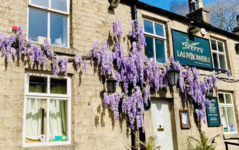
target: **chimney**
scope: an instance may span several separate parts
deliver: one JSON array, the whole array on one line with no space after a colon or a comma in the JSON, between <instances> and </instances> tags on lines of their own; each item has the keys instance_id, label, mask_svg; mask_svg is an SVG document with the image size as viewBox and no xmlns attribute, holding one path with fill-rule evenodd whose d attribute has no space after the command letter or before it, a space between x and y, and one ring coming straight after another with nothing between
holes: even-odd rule
<instances>
[{"instance_id":1,"label":"chimney","mask_svg":"<svg viewBox=\"0 0 239 150\"><path fill-rule=\"evenodd\" d=\"M202 0L197 0L197 9L203 8L203 4Z\"/></svg>"},{"instance_id":2,"label":"chimney","mask_svg":"<svg viewBox=\"0 0 239 150\"><path fill-rule=\"evenodd\" d=\"M239 36L239 15L237 15L237 23L238 25L235 29L234 27L233 33L234 33Z\"/></svg>"},{"instance_id":3,"label":"chimney","mask_svg":"<svg viewBox=\"0 0 239 150\"><path fill-rule=\"evenodd\" d=\"M195 11L196 10L195 7L195 1L194 0L190 0L188 1L189 5L189 9L190 13Z\"/></svg>"},{"instance_id":4,"label":"chimney","mask_svg":"<svg viewBox=\"0 0 239 150\"><path fill-rule=\"evenodd\" d=\"M193 9L194 7L195 9L195 4L194 0L189 0L188 3L189 1L189 6L190 12L191 13L187 14L187 18L188 17L195 20L209 24L210 24L209 11L204 8L203 5L203 1L201 0L197 0L197 10Z\"/></svg>"}]
</instances>

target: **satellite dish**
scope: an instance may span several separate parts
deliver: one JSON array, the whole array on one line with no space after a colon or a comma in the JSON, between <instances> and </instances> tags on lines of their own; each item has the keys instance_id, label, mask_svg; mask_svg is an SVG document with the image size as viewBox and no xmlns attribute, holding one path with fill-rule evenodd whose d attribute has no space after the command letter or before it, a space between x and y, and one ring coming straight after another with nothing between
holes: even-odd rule
<instances>
[{"instance_id":1,"label":"satellite dish","mask_svg":"<svg viewBox=\"0 0 239 150\"><path fill-rule=\"evenodd\" d=\"M110 8L114 8L113 9L117 8L120 2L120 0L109 0L110 6Z\"/></svg>"}]
</instances>

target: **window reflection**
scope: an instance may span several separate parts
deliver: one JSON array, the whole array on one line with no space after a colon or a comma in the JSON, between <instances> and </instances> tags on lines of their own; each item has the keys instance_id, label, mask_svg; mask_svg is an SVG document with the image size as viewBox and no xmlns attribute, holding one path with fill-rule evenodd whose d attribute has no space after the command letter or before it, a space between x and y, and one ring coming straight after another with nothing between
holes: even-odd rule
<instances>
[{"instance_id":1,"label":"window reflection","mask_svg":"<svg viewBox=\"0 0 239 150\"><path fill-rule=\"evenodd\" d=\"M219 68L218 63L217 54L213 53L213 57L214 65L215 68Z\"/></svg>"},{"instance_id":2,"label":"window reflection","mask_svg":"<svg viewBox=\"0 0 239 150\"><path fill-rule=\"evenodd\" d=\"M29 92L36 93L47 93L47 77L42 77L30 76L29 79Z\"/></svg>"},{"instance_id":3,"label":"window reflection","mask_svg":"<svg viewBox=\"0 0 239 150\"><path fill-rule=\"evenodd\" d=\"M67 94L67 80L65 79L61 79L51 78L50 81L50 93L55 94Z\"/></svg>"},{"instance_id":4,"label":"window reflection","mask_svg":"<svg viewBox=\"0 0 239 150\"><path fill-rule=\"evenodd\" d=\"M164 32L163 25L157 24L155 22L155 27L156 35L164 37Z\"/></svg>"},{"instance_id":5,"label":"window reflection","mask_svg":"<svg viewBox=\"0 0 239 150\"><path fill-rule=\"evenodd\" d=\"M153 38L149 37L145 37L146 39L147 46L146 44L145 49L145 54L150 60L154 60L154 49Z\"/></svg>"},{"instance_id":6,"label":"window reflection","mask_svg":"<svg viewBox=\"0 0 239 150\"><path fill-rule=\"evenodd\" d=\"M48 0L31 0L31 2L32 4L41 6L46 7L50 7L48 5L48 3L49 5Z\"/></svg>"},{"instance_id":7,"label":"window reflection","mask_svg":"<svg viewBox=\"0 0 239 150\"><path fill-rule=\"evenodd\" d=\"M153 25L153 23L149 21L145 20L144 21L144 28L145 32L146 32L154 34Z\"/></svg>"},{"instance_id":8,"label":"window reflection","mask_svg":"<svg viewBox=\"0 0 239 150\"><path fill-rule=\"evenodd\" d=\"M220 52L224 52L224 50L223 43L218 41L218 48Z\"/></svg>"},{"instance_id":9,"label":"window reflection","mask_svg":"<svg viewBox=\"0 0 239 150\"><path fill-rule=\"evenodd\" d=\"M156 52L156 61L161 63L165 63L166 58L165 54L165 50L164 41L156 39L155 38Z\"/></svg>"},{"instance_id":10,"label":"window reflection","mask_svg":"<svg viewBox=\"0 0 239 150\"><path fill-rule=\"evenodd\" d=\"M220 68L223 69L227 70L225 69L227 69L225 59L225 55L219 55L220 64Z\"/></svg>"},{"instance_id":11,"label":"window reflection","mask_svg":"<svg viewBox=\"0 0 239 150\"><path fill-rule=\"evenodd\" d=\"M67 10L67 0L51 0L51 6L52 8L57 10L64 11L66 12Z\"/></svg>"},{"instance_id":12,"label":"window reflection","mask_svg":"<svg viewBox=\"0 0 239 150\"><path fill-rule=\"evenodd\" d=\"M68 39L67 30L67 17L64 17L64 16L51 13L50 18L51 18L50 21L50 32L51 44L59 46L67 47L68 46L67 43L67 37Z\"/></svg>"},{"instance_id":13,"label":"window reflection","mask_svg":"<svg viewBox=\"0 0 239 150\"><path fill-rule=\"evenodd\" d=\"M217 50L216 40L215 42L215 40L211 40L211 45L213 50Z\"/></svg>"},{"instance_id":14,"label":"window reflection","mask_svg":"<svg viewBox=\"0 0 239 150\"><path fill-rule=\"evenodd\" d=\"M29 34L28 38L36 42L43 43L44 40L47 36L47 12L42 11L35 9L30 8L29 11Z\"/></svg>"}]
</instances>

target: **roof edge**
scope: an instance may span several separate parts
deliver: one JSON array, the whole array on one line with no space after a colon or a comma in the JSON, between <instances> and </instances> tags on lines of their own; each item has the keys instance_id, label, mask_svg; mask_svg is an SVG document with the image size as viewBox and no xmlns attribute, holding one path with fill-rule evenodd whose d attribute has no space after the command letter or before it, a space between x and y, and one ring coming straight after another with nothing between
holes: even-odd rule
<instances>
[{"instance_id":1,"label":"roof edge","mask_svg":"<svg viewBox=\"0 0 239 150\"><path fill-rule=\"evenodd\" d=\"M169 19L176 20L183 23L188 23L192 21L194 21L194 23L197 27L198 26L205 28L207 30L215 32L237 40L237 41L239 40L239 36L230 32L228 32L224 30L218 28L206 23L197 21L197 20L192 19L188 17L177 14L164 9L153 6L139 1L137 7L138 5L138 9L142 9L156 14L163 15L169 18ZM130 0L121 0L121 3L128 5L132 5L132 1Z\"/></svg>"}]
</instances>

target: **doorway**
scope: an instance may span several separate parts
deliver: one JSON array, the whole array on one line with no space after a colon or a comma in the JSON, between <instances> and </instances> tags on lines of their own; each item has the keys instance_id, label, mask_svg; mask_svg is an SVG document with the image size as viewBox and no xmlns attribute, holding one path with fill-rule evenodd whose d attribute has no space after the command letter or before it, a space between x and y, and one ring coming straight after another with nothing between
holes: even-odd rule
<instances>
[{"instance_id":1,"label":"doorway","mask_svg":"<svg viewBox=\"0 0 239 150\"><path fill-rule=\"evenodd\" d=\"M170 100L164 99L152 99L151 112L152 121L153 127L153 135L157 137L156 146L160 146L160 150L174 150L172 132L172 127L170 109Z\"/></svg>"}]
</instances>

